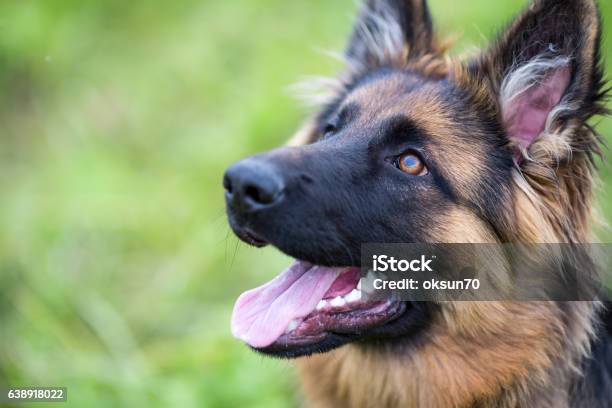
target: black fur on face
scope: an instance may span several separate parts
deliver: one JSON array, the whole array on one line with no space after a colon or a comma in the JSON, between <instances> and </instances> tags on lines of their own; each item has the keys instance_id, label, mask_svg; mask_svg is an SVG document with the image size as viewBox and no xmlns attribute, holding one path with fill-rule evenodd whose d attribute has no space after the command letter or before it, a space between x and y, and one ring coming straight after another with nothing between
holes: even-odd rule
<instances>
[{"instance_id":1,"label":"black fur on face","mask_svg":"<svg viewBox=\"0 0 612 408\"><path fill-rule=\"evenodd\" d=\"M380 69L358 80L347 95L325 109L318 122L320 140L305 146L280 148L248 159L228 171L231 177L233 172L261 170L260 178L272 173L277 181L278 199L268 205L244 208L236 204L236 191L227 192L228 212L231 225L239 236L272 244L291 256L318 264L334 266L358 266L360 258L360 244L371 242L434 242L449 241L447 219L435 215L450 213L458 209L472 213L479 219L485 219L485 230L501 231L499 212L505 208L506 193L497 186L509 183L512 155L496 137L497 125L474 113L467 96L447 81L428 82L414 73L390 69ZM412 175L401 170L397 162L406 151L415 154L427 168L425 175ZM475 167L469 168L459 162L466 151L449 151L440 145L461 146L478 154L474 159ZM417 117L423 109L433 109L431 116L441 111L440 122L433 126ZM478 185L467 192L456 184L471 183L472 177L478 177Z\"/></svg>"}]
</instances>

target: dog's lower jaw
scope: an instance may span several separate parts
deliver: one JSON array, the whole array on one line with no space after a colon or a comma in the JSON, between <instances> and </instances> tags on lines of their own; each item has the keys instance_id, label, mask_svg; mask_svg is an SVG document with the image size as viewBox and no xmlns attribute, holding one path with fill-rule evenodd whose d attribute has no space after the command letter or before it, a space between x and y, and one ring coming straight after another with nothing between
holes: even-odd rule
<instances>
[{"instance_id":1,"label":"dog's lower jaw","mask_svg":"<svg viewBox=\"0 0 612 408\"><path fill-rule=\"evenodd\" d=\"M559 309L569 319L567 325L555 333L547 330L549 334L540 333L518 345L514 355L509 359L507 344L496 343L489 337L479 343L471 339L460 339L434 330L419 344L388 347L379 346L349 345L325 354L297 360L304 393L311 406L319 408L343 406L348 407L468 407L491 408L520 407L583 407L571 404L571 385L580 379L580 372L575 368L580 367L591 339L592 319L596 305L592 302L568 302ZM532 303L532 309L518 319L553 306L552 302ZM526 333L515 333L515 341ZM467 347L468 343L478 344L477 348Z\"/></svg>"}]
</instances>

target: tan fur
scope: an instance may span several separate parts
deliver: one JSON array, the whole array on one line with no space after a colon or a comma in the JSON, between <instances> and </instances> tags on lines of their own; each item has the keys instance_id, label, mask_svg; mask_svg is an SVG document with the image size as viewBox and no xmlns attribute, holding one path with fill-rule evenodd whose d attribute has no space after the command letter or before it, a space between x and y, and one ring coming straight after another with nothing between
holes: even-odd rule
<instances>
[{"instance_id":1,"label":"tan fur","mask_svg":"<svg viewBox=\"0 0 612 408\"><path fill-rule=\"evenodd\" d=\"M507 396L504 403L497 399L490 406L515 406L514 402L527 398L534 402L535 394L525 395L524 391L537 383L544 389L551 377L550 366L570 357L565 353L567 335L555 306L550 302L457 302L444 304L442 312L422 343L410 345L411 351L404 353L391 347L383 351L358 345L348 346L324 355L310 357L298 363L304 382L305 394L311 396L314 407L346 406L355 407L460 407L479 402L485 406L503 391ZM557 406L544 400L540 406Z\"/></svg>"}]
</instances>

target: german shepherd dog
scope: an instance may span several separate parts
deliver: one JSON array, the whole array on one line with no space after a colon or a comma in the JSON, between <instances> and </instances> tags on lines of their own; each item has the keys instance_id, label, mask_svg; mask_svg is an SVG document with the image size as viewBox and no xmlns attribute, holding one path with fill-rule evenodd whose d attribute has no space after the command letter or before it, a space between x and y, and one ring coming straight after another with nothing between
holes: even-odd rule
<instances>
[{"instance_id":1,"label":"german shepherd dog","mask_svg":"<svg viewBox=\"0 0 612 408\"><path fill-rule=\"evenodd\" d=\"M361 243L590 243L595 161L600 153L600 136L587 120L608 113L600 55L600 16L594 0L536 0L526 7L487 50L465 62L445 55L446 46L436 36L425 0L369 0L364 3L345 53L346 68L332 84L333 92L295 136L293 144L242 160L228 169L223 179L229 224L241 240L258 247L271 244L297 261L269 283L239 296L232 318L232 334L263 354L297 359L304 395L314 407L612 407L612 315L602 301L528 301L370 302L362 298L358 285Z\"/></svg>"}]
</instances>

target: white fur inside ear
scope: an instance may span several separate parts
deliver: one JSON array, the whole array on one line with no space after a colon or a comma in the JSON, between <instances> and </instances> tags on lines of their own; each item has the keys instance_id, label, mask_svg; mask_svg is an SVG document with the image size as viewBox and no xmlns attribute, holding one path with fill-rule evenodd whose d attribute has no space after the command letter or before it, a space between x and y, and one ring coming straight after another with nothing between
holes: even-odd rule
<instances>
[{"instance_id":1,"label":"white fur inside ear","mask_svg":"<svg viewBox=\"0 0 612 408\"><path fill-rule=\"evenodd\" d=\"M506 130L510 138L517 143L519 151L525 151L552 122L551 117L566 109L563 105L563 97L569 85L570 79L570 58L566 56L552 58L544 56L538 56L527 63L512 70L506 76L501 86L500 99L503 119Z\"/></svg>"}]
</instances>

